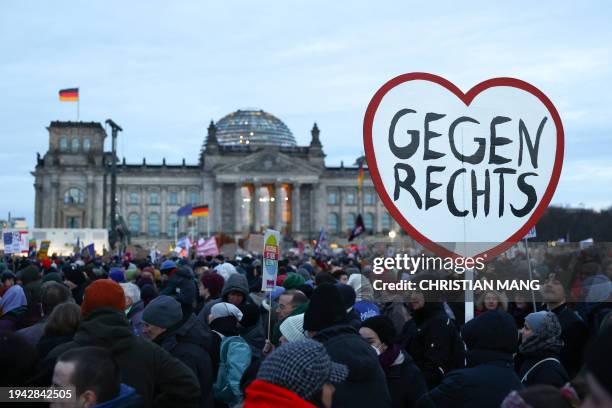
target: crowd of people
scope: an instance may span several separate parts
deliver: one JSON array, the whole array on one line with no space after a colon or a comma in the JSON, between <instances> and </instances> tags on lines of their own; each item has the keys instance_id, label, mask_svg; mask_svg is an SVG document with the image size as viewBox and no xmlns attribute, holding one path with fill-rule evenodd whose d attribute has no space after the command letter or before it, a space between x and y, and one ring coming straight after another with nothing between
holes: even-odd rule
<instances>
[{"instance_id":1,"label":"crowd of people","mask_svg":"<svg viewBox=\"0 0 612 408\"><path fill-rule=\"evenodd\" d=\"M607 274L612 253L593 249L571 255L582 262L546 260L536 272L542 284L536 303L525 296L490 291L477 294L475 317L465 323L464 306L451 294L439 293L435 299L416 290L390 300L373 289L371 259L360 254L310 255L287 254L280 260L276 286L272 292L261 292L261 260L257 257L164 257L152 263L151 259L133 259L130 253L114 257L5 257L0 266L0 387L69 387L76 393L71 401L52 401L51 406L96 407L298 407L504 407L612 407L612 284ZM514 266L509 260L498 271ZM424 279L426 275L417 273L413 279Z\"/></svg>"}]
</instances>

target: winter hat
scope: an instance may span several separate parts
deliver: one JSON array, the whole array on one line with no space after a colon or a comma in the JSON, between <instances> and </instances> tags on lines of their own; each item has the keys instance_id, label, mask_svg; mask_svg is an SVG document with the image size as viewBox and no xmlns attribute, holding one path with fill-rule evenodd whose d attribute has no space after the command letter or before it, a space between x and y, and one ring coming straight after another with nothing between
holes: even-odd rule
<instances>
[{"instance_id":1,"label":"winter hat","mask_svg":"<svg viewBox=\"0 0 612 408\"><path fill-rule=\"evenodd\" d=\"M346 268L345 269L345 273L349 276L353 275L354 274L360 274L360 270L356 267L348 267Z\"/></svg>"},{"instance_id":2,"label":"winter hat","mask_svg":"<svg viewBox=\"0 0 612 408\"><path fill-rule=\"evenodd\" d=\"M280 328L281 335L286 338L289 342L293 342L300 341L306 339L303 327L304 318L304 314L298 314L300 315L289 316L281 323Z\"/></svg>"},{"instance_id":3,"label":"winter hat","mask_svg":"<svg viewBox=\"0 0 612 408\"><path fill-rule=\"evenodd\" d=\"M80 285L86 282L87 278L81 270L75 267L71 266L66 266L62 268L62 270L65 279L71 282L76 285Z\"/></svg>"},{"instance_id":4,"label":"winter hat","mask_svg":"<svg viewBox=\"0 0 612 408\"><path fill-rule=\"evenodd\" d=\"M22 281L24 286L30 283L41 279L38 268L34 265L30 265L25 268L19 271L18 274L18 278Z\"/></svg>"},{"instance_id":5,"label":"winter hat","mask_svg":"<svg viewBox=\"0 0 612 408\"><path fill-rule=\"evenodd\" d=\"M285 274L278 274L276 280L276 285L279 286L284 286L284 281L287 277L287 275Z\"/></svg>"},{"instance_id":6,"label":"winter hat","mask_svg":"<svg viewBox=\"0 0 612 408\"><path fill-rule=\"evenodd\" d=\"M334 284L340 292L345 309L348 311L355 305L356 295L354 289L350 286L340 283Z\"/></svg>"},{"instance_id":7,"label":"winter hat","mask_svg":"<svg viewBox=\"0 0 612 408\"><path fill-rule=\"evenodd\" d=\"M612 343L612 326L608 325L602 329L586 352L585 364L587 369L607 391L612 396L612 381L609 380L612 378L612 353L610 353L610 346Z\"/></svg>"},{"instance_id":8,"label":"winter hat","mask_svg":"<svg viewBox=\"0 0 612 408\"><path fill-rule=\"evenodd\" d=\"M378 336L382 343L384 343L388 346L390 346L394 343L396 335L396 330L390 318L386 316L375 316L369 318L362 322L361 327L365 327L370 329L374 331Z\"/></svg>"},{"instance_id":9,"label":"winter hat","mask_svg":"<svg viewBox=\"0 0 612 408\"><path fill-rule=\"evenodd\" d=\"M561 338L561 325L556 315L551 312L543 311L528 314L525 319L525 322L528 323L533 333L522 342L519 347L519 352L523 354L544 351L550 351L558 353L563 346L563 341Z\"/></svg>"},{"instance_id":10,"label":"winter hat","mask_svg":"<svg viewBox=\"0 0 612 408\"><path fill-rule=\"evenodd\" d=\"M135 281L138 276L138 272L137 269L130 268L125 271L125 275L126 279L128 282L132 282Z\"/></svg>"},{"instance_id":11,"label":"winter hat","mask_svg":"<svg viewBox=\"0 0 612 408\"><path fill-rule=\"evenodd\" d=\"M142 316L142 320L147 323L162 328L168 328L174 326L182 320L183 315L180 303L172 297L164 295L161 295L150 301L150 302L144 309Z\"/></svg>"},{"instance_id":12,"label":"winter hat","mask_svg":"<svg viewBox=\"0 0 612 408\"><path fill-rule=\"evenodd\" d=\"M112 267L109 274L109 279L110 279L118 283L126 283L125 276L123 269L118 267Z\"/></svg>"},{"instance_id":13,"label":"winter hat","mask_svg":"<svg viewBox=\"0 0 612 408\"><path fill-rule=\"evenodd\" d=\"M161 265L159 269L160 269L161 272L169 270L178 268L175 262L171 260L165 260Z\"/></svg>"},{"instance_id":14,"label":"winter hat","mask_svg":"<svg viewBox=\"0 0 612 408\"><path fill-rule=\"evenodd\" d=\"M317 342L309 339L288 344L278 348L262 362L257 375L257 379L277 385L293 392L303 399L310 400L323 386L326 382L337 383L344 381L348 375L348 369L345 365L332 362L324 346Z\"/></svg>"},{"instance_id":15,"label":"winter hat","mask_svg":"<svg viewBox=\"0 0 612 408\"><path fill-rule=\"evenodd\" d=\"M219 298L225 282L223 277L217 273L206 273L202 275L201 280L203 286L208 289L212 298L214 299Z\"/></svg>"},{"instance_id":16,"label":"winter hat","mask_svg":"<svg viewBox=\"0 0 612 408\"><path fill-rule=\"evenodd\" d=\"M247 328L256 325L259 320L260 313L257 305L250 303L245 303L241 305L240 304L239 309L243 315L240 320L241 326Z\"/></svg>"},{"instance_id":17,"label":"winter hat","mask_svg":"<svg viewBox=\"0 0 612 408\"><path fill-rule=\"evenodd\" d=\"M304 329L310 331L318 331L345 321L346 317L346 312L340 292L334 284L325 283L318 286L314 291L311 297L309 305L304 317Z\"/></svg>"},{"instance_id":18,"label":"winter hat","mask_svg":"<svg viewBox=\"0 0 612 408\"><path fill-rule=\"evenodd\" d=\"M95 281L85 289L83 301L81 305L81 312L83 316L86 316L93 311L99 308L111 308L123 312L125 308L125 295L123 290L119 284L112 280L108 279L101 279Z\"/></svg>"},{"instance_id":19,"label":"winter hat","mask_svg":"<svg viewBox=\"0 0 612 408\"><path fill-rule=\"evenodd\" d=\"M236 270L235 266L230 263L226 262L215 267L214 269L217 273L223 277L225 281L227 281L231 275L239 273Z\"/></svg>"},{"instance_id":20,"label":"winter hat","mask_svg":"<svg viewBox=\"0 0 612 408\"><path fill-rule=\"evenodd\" d=\"M43 283L51 281L57 282L59 283L63 283L63 282L59 273L55 272L51 272L46 274L45 274L42 280Z\"/></svg>"},{"instance_id":21,"label":"winter hat","mask_svg":"<svg viewBox=\"0 0 612 408\"><path fill-rule=\"evenodd\" d=\"M275 287L271 294L272 300L276 300L284 293L286 289L282 286L275 286Z\"/></svg>"},{"instance_id":22,"label":"winter hat","mask_svg":"<svg viewBox=\"0 0 612 408\"><path fill-rule=\"evenodd\" d=\"M305 294L310 300L310 296L311 297L314 290L313 286L312 286L307 283L305 283L295 288Z\"/></svg>"},{"instance_id":23,"label":"winter hat","mask_svg":"<svg viewBox=\"0 0 612 408\"><path fill-rule=\"evenodd\" d=\"M300 275L296 273L292 272L290 272L286 277L283 282L282 286L287 290L294 289L301 285L305 282L305 279Z\"/></svg>"},{"instance_id":24,"label":"winter hat","mask_svg":"<svg viewBox=\"0 0 612 408\"><path fill-rule=\"evenodd\" d=\"M41 263L42 267L47 270L51 268L51 263L52 265L51 259L47 258L44 258Z\"/></svg>"},{"instance_id":25,"label":"winter hat","mask_svg":"<svg viewBox=\"0 0 612 408\"><path fill-rule=\"evenodd\" d=\"M481 314L464 325L461 330L461 335L464 340L468 350L486 350L512 354L516 352L518 341L518 332L514 318L508 312L497 310L492 310Z\"/></svg>"},{"instance_id":26,"label":"winter hat","mask_svg":"<svg viewBox=\"0 0 612 408\"><path fill-rule=\"evenodd\" d=\"M366 277L361 274L357 273L352 273L349 277L347 284L353 288L356 293L356 301L366 300L369 301L373 301L374 294L372 286L370 282Z\"/></svg>"},{"instance_id":27,"label":"winter hat","mask_svg":"<svg viewBox=\"0 0 612 408\"><path fill-rule=\"evenodd\" d=\"M548 312L546 311L538 311L540 312L535 312L528 314L525 318L526 323L528 323L530 328L535 332L538 332Z\"/></svg>"},{"instance_id":28,"label":"winter hat","mask_svg":"<svg viewBox=\"0 0 612 408\"><path fill-rule=\"evenodd\" d=\"M240 322L242 320L243 314L237 307L230 303L222 302L216 304L212 307L210 311L211 321L216 320L214 319L232 316L237 319L236 320Z\"/></svg>"}]
</instances>

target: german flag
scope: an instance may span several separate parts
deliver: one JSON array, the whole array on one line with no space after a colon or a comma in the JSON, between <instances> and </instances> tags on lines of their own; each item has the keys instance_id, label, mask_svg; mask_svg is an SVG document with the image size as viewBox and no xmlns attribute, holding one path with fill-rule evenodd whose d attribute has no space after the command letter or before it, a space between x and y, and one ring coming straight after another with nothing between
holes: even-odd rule
<instances>
[{"instance_id":1,"label":"german flag","mask_svg":"<svg viewBox=\"0 0 612 408\"><path fill-rule=\"evenodd\" d=\"M192 208L191 216L194 217L207 217L209 214L209 210L208 205L203 205L201 206L197 206Z\"/></svg>"},{"instance_id":2,"label":"german flag","mask_svg":"<svg viewBox=\"0 0 612 408\"><path fill-rule=\"evenodd\" d=\"M79 100L79 89L77 88L71 88L69 89L64 89L59 91L59 100L63 102L78 102Z\"/></svg>"}]
</instances>

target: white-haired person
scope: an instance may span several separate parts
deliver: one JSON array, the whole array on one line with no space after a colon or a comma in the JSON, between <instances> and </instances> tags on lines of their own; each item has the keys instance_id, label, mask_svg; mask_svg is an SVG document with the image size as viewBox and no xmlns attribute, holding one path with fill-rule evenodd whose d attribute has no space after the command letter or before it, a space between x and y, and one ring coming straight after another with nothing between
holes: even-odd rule
<instances>
[{"instance_id":1,"label":"white-haired person","mask_svg":"<svg viewBox=\"0 0 612 408\"><path fill-rule=\"evenodd\" d=\"M142 316L144 309L144 303L141 299L140 289L135 283L120 283L121 286L124 292L126 308L125 309L126 317L130 323L133 333L137 336L142 336L142 326L143 328Z\"/></svg>"}]
</instances>

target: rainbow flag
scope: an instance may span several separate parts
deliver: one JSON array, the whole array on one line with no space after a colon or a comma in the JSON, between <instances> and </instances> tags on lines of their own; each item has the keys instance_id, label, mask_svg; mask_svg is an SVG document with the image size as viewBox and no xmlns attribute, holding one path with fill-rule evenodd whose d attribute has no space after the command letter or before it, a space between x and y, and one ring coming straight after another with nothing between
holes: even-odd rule
<instances>
[{"instance_id":1,"label":"rainbow flag","mask_svg":"<svg viewBox=\"0 0 612 408\"><path fill-rule=\"evenodd\" d=\"M209 210L208 205L203 205L201 206L197 206L192 208L191 215L193 217L207 217L209 214Z\"/></svg>"},{"instance_id":2,"label":"rainbow flag","mask_svg":"<svg viewBox=\"0 0 612 408\"><path fill-rule=\"evenodd\" d=\"M71 88L67 89L63 89L59 91L59 100L63 102L78 102L79 100L79 88Z\"/></svg>"}]
</instances>

